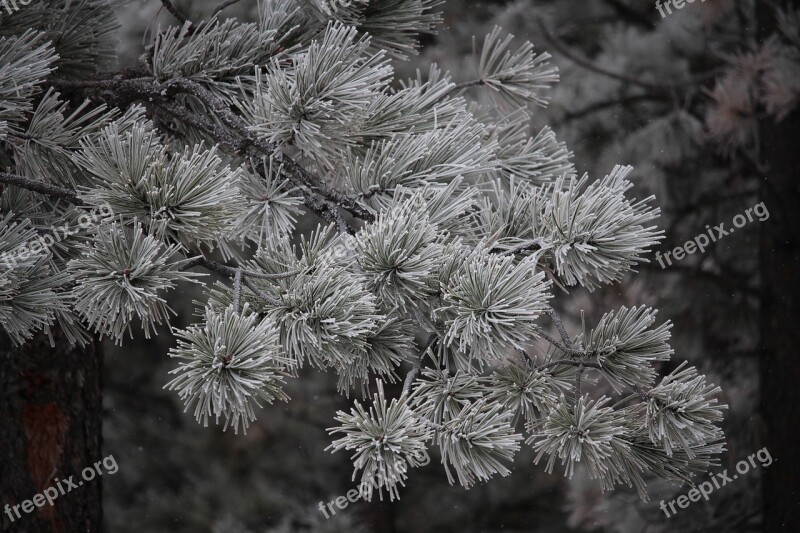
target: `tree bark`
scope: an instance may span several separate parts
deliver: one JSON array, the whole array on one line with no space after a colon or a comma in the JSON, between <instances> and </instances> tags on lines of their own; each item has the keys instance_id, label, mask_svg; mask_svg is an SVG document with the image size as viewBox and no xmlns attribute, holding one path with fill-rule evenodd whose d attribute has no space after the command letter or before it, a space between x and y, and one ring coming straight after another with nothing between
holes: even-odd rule
<instances>
[{"instance_id":1,"label":"tree bark","mask_svg":"<svg viewBox=\"0 0 800 533\"><path fill-rule=\"evenodd\" d=\"M800 182L797 177L800 166L796 143L800 136L800 114L797 110L777 124L770 120L761 124L762 161L768 167L760 182L760 201L764 202L771 217L761 224L760 265L761 290L760 331L761 341L760 370L761 410L765 425L764 443L775 463L764 470L763 487L764 516L763 531L779 531L796 528L800 523L800 485L797 480L800 469L800 448L797 444L800 430L800 412L798 394L800 387L800 360L796 349L800 344L800 309L797 304L800 293L800 249L797 244L800 233ZM764 41L776 28L774 11L761 1L758 14L760 42Z\"/></svg>"},{"instance_id":2,"label":"tree bark","mask_svg":"<svg viewBox=\"0 0 800 533\"><path fill-rule=\"evenodd\" d=\"M21 347L13 348L7 338L0 334L0 507L1 531L34 533L43 532L97 532L102 530L101 475L71 490L63 481L72 476L76 484L82 480L81 472L101 459L101 425L102 355L99 343L95 342L83 348L72 347L58 330L54 335L56 347L51 347L46 336L40 334ZM50 487L58 487L59 481L64 493L59 493L51 506L45 501L27 514L20 505L18 518L14 508Z\"/></svg>"}]
</instances>

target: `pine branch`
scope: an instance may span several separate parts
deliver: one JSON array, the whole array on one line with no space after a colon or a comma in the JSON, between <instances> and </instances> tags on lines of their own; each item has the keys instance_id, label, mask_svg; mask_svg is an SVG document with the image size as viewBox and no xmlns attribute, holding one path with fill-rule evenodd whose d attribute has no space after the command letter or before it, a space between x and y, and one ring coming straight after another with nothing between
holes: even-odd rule
<instances>
[{"instance_id":1,"label":"pine branch","mask_svg":"<svg viewBox=\"0 0 800 533\"><path fill-rule=\"evenodd\" d=\"M648 101L661 102L667 102L672 99L664 94L656 94L646 93L644 94L634 95L596 102L581 109L573 111L566 110L562 120L556 122L557 125L562 125L570 121L580 119L588 115L616 106L625 106L632 103Z\"/></svg>"},{"instance_id":2,"label":"pine branch","mask_svg":"<svg viewBox=\"0 0 800 533\"><path fill-rule=\"evenodd\" d=\"M565 346L563 343L551 337L542 330L540 328L536 333L536 334L560 350L571 355L575 355L582 356L586 355L586 352Z\"/></svg>"},{"instance_id":3,"label":"pine branch","mask_svg":"<svg viewBox=\"0 0 800 533\"><path fill-rule=\"evenodd\" d=\"M586 365L581 362L578 364L574 382L572 403L571 404L571 408L574 410L576 407L578 402L581 397L581 379Z\"/></svg>"},{"instance_id":4,"label":"pine branch","mask_svg":"<svg viewBox=\"0 0 800 533\"><path fill-rule=\"evenodd\" d=\"M300 165L289 156L277 153L275 145L259 139L257 135L249 130L246 123L229 108L222 100L201 84L187 79L176 79L165 83L169 87L175 87L178 91L190 93L195 96L210 108L224 124L235 131L244 138L246 145L254 148L263 155L274 157L277 163L281 165L295 183L306 186L312 191L335 203L358 217L370 222L374 220L374 215L352 198L336 190L325 183L323 179L315 175Z\"/></svg>"},{"instance_id":5,"label":"pine branch","mask_svg":"<svg viewBox=\"0 0 800 533\"><path fill-rule=\"evenodd\" d=\"M236 141L206 120L197 118L189 119L189 123L200 128L225 147L235 149L237 153L273 157L291 181L340 206L355 216L369 222L374 221L374 215L355 199L329 186L322 178L317 176L285 154L278 153L274 144L262 140L254 133L249 130L247 124L238 116L217 96L201 84L184 78L178 78L162 82L150 77L127 79L119 77L109 79L76 81L68 80L50 80L51 84L59 88L88 90L93 98L122 107L134 101L141 100L158 104L163 102L170 103L170 98L179 93L187 93L193 95L206 105L225 125L242 137L240 141ZM175 116L184 117L192 113L187 110L186 113L173 105L167 105L166 111Z\"/></svg>"},{"instance_id":6,"label":"pine branch","mask_svg":"<svg viewBox=\"0 0 800 533\"><path fill-rule=\"evenodd\" d=\"M224 128L213 122L202 115L192 112L183 106L171 101L157 103L158 108L180 121L197 129L205 133L215 140L227 150L234 153L243 153L245 149L245 142L236 138L232 135Z\"/></svg>"}]
</instances>

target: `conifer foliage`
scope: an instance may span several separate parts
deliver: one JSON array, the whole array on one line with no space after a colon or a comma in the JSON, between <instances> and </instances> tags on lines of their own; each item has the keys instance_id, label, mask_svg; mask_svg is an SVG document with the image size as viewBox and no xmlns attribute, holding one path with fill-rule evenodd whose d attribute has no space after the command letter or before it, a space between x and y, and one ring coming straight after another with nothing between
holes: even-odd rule
<instances>
[{"instance_id":1,"label":"conifer foliage","mask_svg":"<svg viewBox=\"0 0 800 533\"><path fill-rule=\"evenodd\" d=\"M332 451L349 450L364 482L380 475L392 500L424 451L436 449L449 481L467 487L510 472L516 451L530 444L551 471L560 462L569 477L580 464L608 490L621 483L636 487L644 500L647 472L681 483L708 469L724 449L718 391L692 368L680 369L656 384L656 363L670 359L669 323L657 323L655 310L643 307L610 310L589 334L569 332L550 303L555 290L587 291L622 280L661 238L653 198L631 198L630 166L618 166L599 180L578 176L567 149L548 128L532 133L529 113L547 103L547 91L559 78L547 54L497 28L476 45L476 80L459 85L437 64L413 80L396 80L393 61L408 61L416 52L419 35L437 27L436 0L263 0L254 22L224 17L224 10L190 21L165 1L181 23L155 32L138 68L107 74L114 54L115 2L40 0L0 19L0 183L0 317L3 331L18 345L40 330L63 329L76 344L97 334L121 343L140 328L145 336L169 321L175 286L219 276L198 306L199 323L175 332L175 377L167 384L204 425L210 420L245 431L264 403L290 400L281 387L306 364L338 373L341 394L377 388L373 401L356 399L351 413L337 413ZM614 405L581 386L596 379L607 379L623 398ZM494 105L485 108L465 97L466 87L488 91ZM112 214L61 233L75 219L101 209ZM296 223L303 217L320 222L314 231L301 235ZM37 245L38 237L55 229L51 244Z\"/></svg>"}]
</instances>

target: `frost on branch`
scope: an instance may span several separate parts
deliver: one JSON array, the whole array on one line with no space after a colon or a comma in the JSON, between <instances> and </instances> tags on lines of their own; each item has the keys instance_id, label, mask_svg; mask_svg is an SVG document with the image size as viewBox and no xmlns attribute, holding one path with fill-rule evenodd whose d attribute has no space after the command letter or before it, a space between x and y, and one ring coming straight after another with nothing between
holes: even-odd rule
<instances>
[{"instance_id":1,"label":"frost on branch","mask_svg":"<svg viewBox=\"0 0 800 533\"><path fill-rule=\"evenodd\" d=\"M704 375L698 375L694 367L684 368L685 362L647 393L646 412L646 424L649 436L654 443L663 445L664 452L671 457L675 448L681 448L690 459L694 457L693 447L699 444L720 440L723 436L719 427L714 425L722 420L722 410L728 408L713 397L722 391L719 387L707 383Z\"/></svg>"},{"instance_id":2,"label":"frost on branch","mask_svg":"<svg viewBox=\"0 0 800 533\"><path fill-rule=\"evenodd\" d=\"M170 350L170 356L180 360L179 366L169 373L178 375L164 387L178 392L188 410L194 406L194 416L207 427L209 417L213 417L216 423L224 416L224 429L231 425L236 433L240 427L246 432L250 422L256 419L255 407L261 407L261 401L271 404L274 400L286 401L290 400L282 388L293 362L284 356L274 324L269 319L260 319L245 305L240 314L230 306L221 313L207 308L204 324L177 331L178 346Z\"/></svg>"},{"instance_id":3,"label":"frost on branch","mask_svg":"<svg viewBox=\"0 0 800 533\"><path fill-rule=\"evenodd\" d=\"M622 281L663 237L651 199L632 198L631 167L618 166L598 181L578 176L570 151L547 126L534 128L529 105L543 106L558 75L548 56L494 28L476 52L477 79L455 84L452 73L434 63L407 80L396 79L394 62L413 55L420 33L432 30L439 17L437 0L264 0L252 21L215 17L156 30L138 68L106 75L115 23L112 4L99 0L43 1L21 8L0 30L0 141L3 145L0 208L0 328L17 344L60 327L71 342L87 342L93 334L118 341L140 327L147 337L170 319L173 289L209 270L217 276L198 303L204 322L173 332L179 341L169 354L180 362L169 384L201 423L246 430L261 404L288 400L282 384L306 365L335 374L338 392L348 397L378 379L377 392L369 409L357 400L349 414L338 412L332 451L350 450L370 500L375 489L397 499L409 466L421 466L429 443L436 443L448 481L468 487L508 473L525 433L549 472L559 460L570 476L582 463L605 490L626 483L647 499L644 477L650 473L680 484L713 465L722 448L720 391L692 369L676 371L657 384L659 364L670 359L669 322L656 325L654 309L633 306L606 313L588 335L571 333L551 306L553 286L580 292ZM28 253L41 236L100 208L114 214ZM603 380L624 397L612 407L589 387ZM484 107L467 99L480 89L503 106Z\"/></svg>"},{"instance_id":4,"label":"frost on branch","mask_svg":"<svg viewBox=\"0 0 800 533\"><path fill-rule=\"evenodd\" d=\"M405 397L400 399L395 398L387 405L383 383L378 379L376 393L369 411L357 400L349 414L342 411L337 412L336 419L342 426L327 429L330 434L340 433L345 435L336 440L327 448L336 451L343 450L353 451L354 470L353 479L361 469L362 495L366 501L371 501L373 490L373 480L378 480L378 492L382 501L384 487L392 501L399 497L398 486L403 486L407 476L406 472L409 466L416 467L421 463L426 453L426 443L431 437L431 431L414 413L408 406Z\"/></svg>"},{"instance_id":5,"label":"frost on branch","mask_svg":"<svg viewBox=\"0 0 800 533\"><path fill-rule=\"evenodd\" d=\"M132 322L134 317L139 319L146 338L159 324L168 323L170 313L174 314L163 295L166 291L174 288L179 281L190 281L197 277L198 273L182 272L182 262L172 260L177 250L177 245L164 246L152 236L145 233L141 224L135 218L131 229L122 228L116 221L98 227L94 242L83 246L79 257L70 261L68 265L69 273L76 279L74 293L75 309L86 323L102 336L109 336L119 344L126 331L132 337Z\"/></svg>"}]
</instances>

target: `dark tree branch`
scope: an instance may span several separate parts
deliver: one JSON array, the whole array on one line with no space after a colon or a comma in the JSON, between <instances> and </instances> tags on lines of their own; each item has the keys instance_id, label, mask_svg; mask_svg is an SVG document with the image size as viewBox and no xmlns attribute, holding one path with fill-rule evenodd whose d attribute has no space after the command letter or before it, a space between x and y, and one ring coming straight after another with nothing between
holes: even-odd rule
<instances>
[{"instance_id":1,"label":"dark tree branch","mask_svg":"<svg viewBox=\"0 0 800 533\"><path fill-rule=\"evenodd\" d=\"M255 285L249 278L245 277L243 280L244 284L257 296L265 301L270 305L274 307L282 307L284 304L280 301L272 297L261 290L257 287Z\"/></svg>"},{"instance_id":2,"label":"dark tree branch","mask_svg":"<svg viewBox=\"0 0 800 533\"><path fill-rule=\"evenodd\" d=\"M468 88L476 86L484 85L485 81L481 79L478 79L454 85L447 94L451 94L462 90Z\"/></svg>"},{"instance_id":3,"label":"dark tree branch","mask_svg":"<svg viewBox=\"0 0 800 533\"><path fill-rule=\"evenodd\" d=\"M421 349L413 367L406 376L403 387L403 394L407 394L410 390L414 380L421 370L422 359L425 353L434 345L438 338L438 335L432 334Z\"/></svg>"},{"instance_id":4,"label":"dark tree branch","mask_svg":"<svg viewBox=\"0 0 800 533\"><path fill-rule=\"evenodd\" d=\"M41 181L31 179L21 176L4 172L0 172L0 182L9 184L49 196L66 200L75 205L80 206L85 205L75 192L69 189Z\"/></svg>"},{"instance_id":5,"label":"dark tree branch","mask_svg":"<svg viewBox=\"0 0 800 533\"><path fill-rule=\"evenodd\" d=\"M234 137L224 128L214 123L198 113L192 113L186 108L174 102L159 102L157 105L162 111L184 123L191 126L213 138L224 148L234 153L240 153L244 151L244 142Z\"/></svg>"},{"instance_id":6,"label":"dark tree branch","mask_svg":"<svg viewBox=\"0 0 800 533\"><path fill-rule=\"evenodd\" d=\"M646 29L651 30L655 28L655 24L643 14L619 0L602 0L617 12L618 15L632 23Z\"/></svg>"},{"instance_id":7,"label":"dark tree branch","mask_svg":"<svg viewBox=\"0 0 800 533\"><path fill-rule=\"evenodd\" d=\"M225 149L235 154L244 155L246 151L247 142L236 138L228 132L230 131L198 114L191 112L186 108L172 101L157 103L158 108L182 122L193 127L214 139ZM336 223L340 231L346 231L352 235L356 231L345 223L337 209L333 212L328 204L315 198L303 190L304 200L304 205L321 217L329 222ZM250 157L253 167L262 177L266 177L263 172L255 157Z\"/></svg>"},{"instance_id":8,"label":"dark tree branch","mask_svg":"<svg viewBox=\"0 0 800 533\"><path fill-rule=\"evenodd\" d=\"M575 359L561 359L556 361L545 364L536 367L537 370L543 370L560 365L564 365L580 367L586 367L598 369L603 369L599 364L591 362L574 360Z\"/></svg>"},{"instance_id":9,"label":"dark tree branch","mask_svg":"<svg viewBox=\"0 0 800 533\"><path fill-rule=\"evenodd\" d=\"M574 384L573 391L573 399L572 408L574 412L578 403L580 399L581 393L581 380L586 364L581 361L577 367Z\"/></svg>"},{"instance_id":10,"label":"dark tree branch","mask_svg":"<svg viewBox=\"0 0 800 533\"><path fill-rule=\"evenodd\" d=\"M524 242L510 249L503 251L497 248L493 248L489 251L492 253L498 253L504 256L515 255L527 251L539 250L544 248L544 239L539 238Z\"/></svg>"},{"instance_id":11,"label":"dark tree branch","mask_svg":"<svg viewBox=\"0 0 800 533\"><path fill-rule=\"evenodd\" d=\"M557 340L551 337L539 328L537 334L551 344L560 350L571 355L576 356L581 356L586 355L586 352L572 348L566 346Z\"/></svg>"},{"instance_id":12,"label":"dark tree branch","mask_svg":"<svg viewBox=\"0 0 800 533\"><path fill-rule=\"evenodd\" d=\"M242 283L251 290L254 294L274 307L279 307L283 305L280 301L261 291L252 281L253 278L260 279L269 279L271 280L285 278L302 272L299 270L278 274L270 274L246 271L238 267L234 267L209 260L202 256L198 256L189 260L182 266L181 270L186 270L198 266L202 266L216 273L234 278L233 299L235 308L238 312Z\"/></svg>"},{"instance_id":13,"label":"dark tree branch","mask_svg":"<svg viewBox=\"0 0 800 533\"><path fill-rule=\"evenodd\" d=\"M54 86L69 89L87 89L96 91L91 95L103 101L123 107L133 101L142 100L154 103L178 119L187 118L189 124L201 129L219 142L243 155L254 156L270 156L281 165L286 177L298 186L302 186L345 209L354 216L369 222L374 221L374 215L354 198L339 191L286 155L279 153L276 146L259 138L255 133L249 130L247 124L237 115L217 96L201 84L184 78L176 78L162 83L151 77L127 79L116 77L111 79L78 81L52 80ZM194 96L214 113L223 124L243 138L237 140L206 119L190 117L191 113L187 110L182 110L169 99L180 93Z\"/></svg>"},{"instance_id":14,"label":"dark tree branch","mask_svg":"<svg viewBox=\"0 0 800 533\"><path fill-rule=\"evenodd\" d=\"M171 0L161 0L161 2L166 9L180 22L183 24L189 22L189 19L179 10L174 5Z\"/></svg>"},{"instance_id":15,"label":"dark tree branch","mask_svg":"<svg viewBox=\"0 0 800 533\"><path fill-rule=\"evenodd\" d=\"M656 93L670 95L672 90L698 85L713 78L716 74L715 72L710 72L695 78L683 81L675 82L652 82L639 79L622 74L606 70L593 64L590 60L584 58L571 51L567 46L549 31L542 20L538 19L535 24L543 37L554 50L575 63L584 68L593 72L621 81L631 84L647 88Z\"/></svg>"},{"instance_id":16,"label":"dark tree branch","mask_svg":"<svg viewBox=\"0 0 800 533\"><path fill-rule=\"evenodd\" d=\"M278 153L276 146L261 139L253 132L249 130L246 123L237 115L217 96L201 84L185 79L176 79L166 83L182 92L190 93L195 96L213 111L222 122L243 137L247 145L254 148L262 154L274 157L275 161L282 165L296 183L306 186L312 191L335 203L358 217L368 221L374 221L374 215L354 199L334 189L288 156Z\"/></svg>"},{"instance_id":17,"label":"dark tree branch","mask_svg":"<svg viewBox=\"0 0 800 533\"><path fill-rule=\"evenodd\" d=\"M570 349L572 348L572 343L563 323L560 316L554 308L548 307L545 312L551 319L556 327L563 342L564 346Z\"/></svg>"},{"instance_id":18,"label":"dark tree branch","mask_svg":"<svg viewBox=\"0 0 800 533\"><path fill-rule=\"evenodd\" d=\"M582 109L574 111L566 111L564 117L558 124L560 125L573 120L579 119L591 114L616 106L623 106L632 103L644 101L667 101L671 100L665 94L655 94L649 93L647 94L634 95L605 101L597 102Z\"/></svg>"},{"instance_id":19,"label":"dark tree branch","mask_svg":"<svg viewBox=\"0 0 800 533\"><path fill-rule=\"evenodd\" d=\"M282 279L296 275L302 272L302 270L296 270L283 273L272 274L242 270L241 267L228 265L208 259L203 256L197 256L186 261L180 270L187 270L198 266L202 266L209 270L228 277L235 277L238 271L247 278L270 280Z\"/></svg>"},{"instance_id":20,"label":"dark tree branch","mask_svg":"<svg viewBox=\"0 0 800 533\"><path fill-rule=\"evenodd\" d=\"M222 2L216 7L212 13L212 16L216 16L218 14L223 10L228 7L239 2L241 0L226 0Z\"/></svg>"},{"instance_id":21,"label":"dark tree branch","mask_svg":"<svg viewBox=\"0 0 800 533\"><path fill-rule=\"evenodd\" d=\"M241 294L242 272L241 268L237 268L236 273L234 278L233 295L233 305L235 312L239 313L239 307Z\"/></svg>"}]
</instances>

